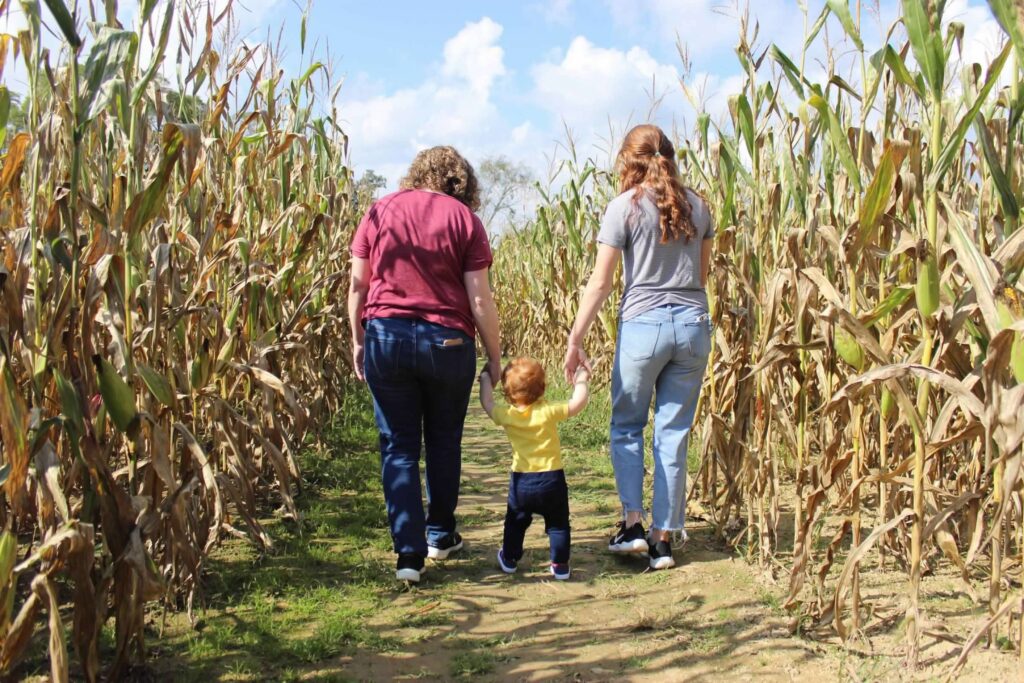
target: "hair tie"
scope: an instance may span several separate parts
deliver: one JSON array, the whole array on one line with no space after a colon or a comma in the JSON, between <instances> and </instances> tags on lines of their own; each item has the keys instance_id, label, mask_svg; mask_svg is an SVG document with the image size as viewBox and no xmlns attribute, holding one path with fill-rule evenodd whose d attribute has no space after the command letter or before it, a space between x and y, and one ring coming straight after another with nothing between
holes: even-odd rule
<instances>
[{"instance_id":1,"label":"hair tie","mask_svg":"<svg viewBox=\"0 0 1024 683\"><path fill-rule=\"evenodd\" d=\"M653 156L656 157L660 158L662 156L660 152L661 151L655 151Z\"/></svg>"}]
</instances>

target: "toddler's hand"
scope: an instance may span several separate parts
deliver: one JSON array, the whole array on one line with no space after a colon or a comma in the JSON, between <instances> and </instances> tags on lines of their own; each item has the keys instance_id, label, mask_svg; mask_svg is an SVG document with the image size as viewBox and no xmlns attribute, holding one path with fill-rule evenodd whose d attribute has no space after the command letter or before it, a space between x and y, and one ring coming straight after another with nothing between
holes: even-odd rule
<instances>
[{"instance_id":1,"label":"toddler's hand","mask_svg":"<svg viewBox=\"0 0 1024 683\"><path fill-rule=\"evenodd\" d=\"M590 377L590 373L588 369L581 364L577 369L574 376L574 383L581 382L585 383L589 382Z\"/></svg>"}]
</instances>

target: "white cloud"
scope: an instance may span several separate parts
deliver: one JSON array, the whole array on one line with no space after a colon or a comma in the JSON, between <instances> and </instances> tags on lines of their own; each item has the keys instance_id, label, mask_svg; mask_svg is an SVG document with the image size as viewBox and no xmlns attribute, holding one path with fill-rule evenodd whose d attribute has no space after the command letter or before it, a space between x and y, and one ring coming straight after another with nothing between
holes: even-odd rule
<instances>
[{"instance_id":1,"label":"white cloud","mask_svg":"<svg viewBox=\"0 0 1024 683\"><path fill-rule=\"evenodd\" d=\"M387 93L364 87L353 95L342 90L341 115L346 132L350 135L353 163L360 169L373 169L387 178L392 188L416 152L435 144L453 144L473 162L490 155L504 154L518 161L536 155L536 144L541 138L528 123L511 127L500 114L492 98L496 82L507 74L503 50L499 43L504 27L487 17L478 21L469 23L445 43L442 50L443 60L434 74L417 86Z\"/></svg>"},{"instance_id":2,"label":"white cloud","mask_svg":"<svg viewBox=\"0 0 1024 683\"><path fill-rule=\"evenodd\" d=\"M660 42L675 43L677 36L695 58L705 53L730 48L736 44L738 33L738 18L747 4L738 0L649 0L639 3L634 0L604 0L616 25L648 43L654 35ZM751 12L760 24L762 36L776 36L786 20L799 11L794 0L760 0L752 4Z\"/></svg>"},{"instance_id":3,"label":"white cloud","mask_svg":"<svg viewBox=\"0 0 1024 683\"><path fill-rule=\"evenodd\" d=\"M487 93L496 78L506 73L503 61L504 51L497 43L503 31L503 27L485 16L481 21L468 25L444 45L444 63L442 71L443 75L467 81L475 92Z\"/></svg>"},{"instance_id":4,"label":"white cloud","mask_svg":"<svg viewBox=\"0 0 1024 683\"><path fill-rule=\"evenodd\" d=\"M572 12L573 0L547 0L547 2L538 2L530 5L531 10L540 14L548 23L568 25L571 21L573 15Z\"/></svg>"},{"instance_id":5,"label":"white cloud","mask_svg":"<svg viewBox=\"0 0 1024 683\"><path fill-rule=\"evenodd\" d=\"M674 66L660 63L641 47L633 47L626 51L596 46L584 37L580 36L573 40L561 60L547 61L535 65L532 71L536 103L587 138L610 123L620 126L628 120L646 119L653 105L663 97L671 97L670 110L683 103L679 95L678 72Z\"/></svg>"}]
</instances>

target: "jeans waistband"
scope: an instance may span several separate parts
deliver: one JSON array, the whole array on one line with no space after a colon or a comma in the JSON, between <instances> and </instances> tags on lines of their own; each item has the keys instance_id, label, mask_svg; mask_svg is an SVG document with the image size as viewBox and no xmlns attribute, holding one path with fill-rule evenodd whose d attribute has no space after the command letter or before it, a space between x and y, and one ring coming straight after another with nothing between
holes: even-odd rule
<instances>
[{"instance_id":1,"label":"jeans waistband","mask_svg":"<svg viewBox=\"0 0 1024 683\"><path fill-rule=\"evenodd\" d=\"M635 322L651 324L676 322L693 323L709 320L710 316L707 310L697 306L682 304L671 304L650 309L625 321L630 323Z\"/></svg>"}]
</instances>

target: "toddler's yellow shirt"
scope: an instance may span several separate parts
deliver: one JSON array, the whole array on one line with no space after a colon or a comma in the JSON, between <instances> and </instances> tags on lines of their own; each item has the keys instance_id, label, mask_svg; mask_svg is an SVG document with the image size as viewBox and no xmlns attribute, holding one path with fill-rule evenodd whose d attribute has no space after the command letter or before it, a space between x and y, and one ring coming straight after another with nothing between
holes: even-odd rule
<instances>
[{"instance_id":1,"label":"toddler's yellow shirt","mask_svg":"<svg viewBox=\"0 0 1024 683\"><path fill-rule=\"evenodd\" d=\"M551 404L542 399L522 409L514 406L496 405L493 411L493 421L505 429L513 450L512 472L534 472L555 471L563 469L560 453L560 443L557 428L557 423L568 418L568 402L563 402Z\"/></svg>"}]
</instances>

